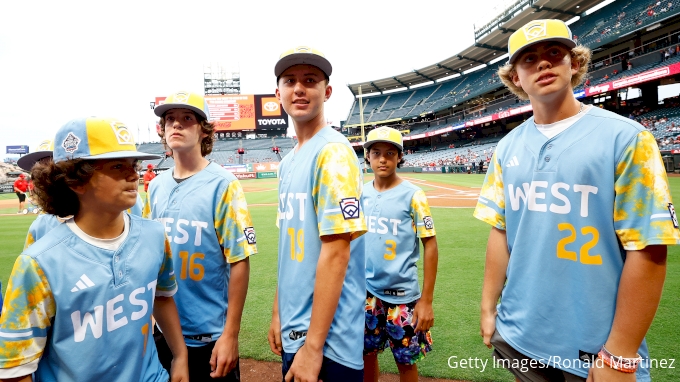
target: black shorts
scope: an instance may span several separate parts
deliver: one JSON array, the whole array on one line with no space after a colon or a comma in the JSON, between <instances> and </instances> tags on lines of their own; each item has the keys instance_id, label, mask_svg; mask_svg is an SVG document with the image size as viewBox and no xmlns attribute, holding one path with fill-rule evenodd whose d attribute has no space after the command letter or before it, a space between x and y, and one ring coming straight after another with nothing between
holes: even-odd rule
<instances>
[{"instance_id":1,"label":"black shorts","mask_svg":"<svg viewBox=\"0 0 680 382\"><path fill-rule=\"evenodd\" d=\"M210 378L211 368L210 361L213 349L215 345L214 341L203 346L197 347L187 346L188 353L189 381L217 381L240 382L240 376L239 361L237 360L236 366L224 378ZM159 358L162 365L170 375L171 363L173 358L172 353L165 339L158 329L156 329L154 336Z\"/></svg>"},{"instance_id":2,"label":"black shorts","mask_svg":"<svg viewBox=\"0 0 680 382\"><path fill-rule=\"evenodd\" d=\"M20 203L21 203L25 202L26 196L25 194L18 191L16 191L16 193L19 199Z\"/></svg>"},{"instance_id":3,"label":"black shorts","mask_svg":"<svg viewBox=\"0 0 680 382\"><path fill-rule=\"evenodd\" d=\"M534 359L529 358L512 347L507 343L497 331L495 331L490 341L494 348L492 355L495 359L494 363L502 365L508 369L520 382L585 382L586 378L581 377L555 367L543 364Z\"/></svg>"}]
</instances>

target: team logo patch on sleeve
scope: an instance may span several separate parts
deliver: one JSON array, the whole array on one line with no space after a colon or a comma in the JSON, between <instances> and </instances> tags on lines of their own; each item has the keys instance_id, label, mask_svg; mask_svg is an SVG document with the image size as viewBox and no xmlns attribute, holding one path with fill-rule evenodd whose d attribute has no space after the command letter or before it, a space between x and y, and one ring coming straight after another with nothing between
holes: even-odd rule
<instances>
[{"instance_id":1,"label":"team logo patch on sleeve","mask_svg":"<svg viewBox=\"0 0 680 382\"><path fill-rule=\"evenodd\" d=\"M360 204L357 198L352 197L348 198L341 199L340 204L340 208L342 213L345 220L352 219L356 219L360 217Z\"/></svg>"},{"instance_id":2,"label":"team logo patch on sleeve","mask_svg":"<svg viewBox=\"0 0 680 382\"><path fill-rule=\"evenodd\" d=\"M679 225L676 213L674 207L672 203L668 203L668 208L673 224L676 229L679 228Z\"/></svg>"},{"instance_id":3,"label":"team logo patch on sleeve","mask_svg":"<svg viewBox=\"0 0 680 382\"><path fill-rule=\"evenodd\" d=\"M429 216L425 216L423 219L423 221L425 228L429 230L434 228L434 226L432 218Z\"/></svg>"},{"instance_id":4,"label":"team logo patch on sleeve","mask_svg":"<svg viewBox=\"0 0 680 382\"><path fill-rule=\"evenodd\" d=\"M244 233L247 240L249 244L256 244L256 236L255 231L253 227L247 227L244 229Z\"/></svg>"}]
</instances>

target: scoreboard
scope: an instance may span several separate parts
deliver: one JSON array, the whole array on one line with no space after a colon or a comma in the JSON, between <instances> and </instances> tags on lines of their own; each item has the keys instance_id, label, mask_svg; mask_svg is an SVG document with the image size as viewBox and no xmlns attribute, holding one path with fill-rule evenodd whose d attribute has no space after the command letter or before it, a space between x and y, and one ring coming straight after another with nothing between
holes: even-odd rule
<instances>
[{"instance_id":1,"label":"scoreboard","mask_svg":"<svg viewBox=\"0 0 680 382\"><path fill-rule=\"evenodd\" d=\"M248 95L241 94L237 95L210 95L205 97L209 110L209 120L214 123L216 132L237 131L252 131L257 130L280 129L286 130L288 127L288 115L281 107L274 94L258 95ZM156 105L160 105L164 103L165 97L156 97Z\"/></svg>"}]
</instances>

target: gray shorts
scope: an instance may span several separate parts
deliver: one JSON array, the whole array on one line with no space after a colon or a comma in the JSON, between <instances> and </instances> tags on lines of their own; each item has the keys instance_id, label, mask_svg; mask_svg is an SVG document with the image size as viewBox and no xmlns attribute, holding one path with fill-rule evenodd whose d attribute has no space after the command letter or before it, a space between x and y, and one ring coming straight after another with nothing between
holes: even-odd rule
<instances>
[{"instance_id":1,"label":"gray shorts","mask_svg":"<svg viewBox=\"0 0 680 382\"><path fill-rule=\"evenodd\" d=\"M506 367L519 380L523 382L585 382L586 378L581 377L554 367L543 364L517 351L505 341L497 331L495 331L490 341L494 348L492 355L496 363Z\"/></svg>"}]
</instances>

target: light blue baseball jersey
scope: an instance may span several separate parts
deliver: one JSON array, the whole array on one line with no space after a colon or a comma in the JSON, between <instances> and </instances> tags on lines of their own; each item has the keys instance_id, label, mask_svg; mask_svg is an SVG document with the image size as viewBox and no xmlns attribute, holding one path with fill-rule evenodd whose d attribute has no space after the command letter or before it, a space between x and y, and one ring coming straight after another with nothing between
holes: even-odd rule
<instances>
[{"instance_id":1,"label":"light blue baseball jersey","mask_svg":"<svg viewBox=\"0 0 680 382\"><path fill-rule=\"evenodd\" d=\"M360 206L362 178L357 157L346 138L327 125L296 151L292 149L279 165L279 204L277 222L279 228L278 279L278 302L283 348L286 353L293 354L304 344L306 333L310 324L316 271L321 249L320 236L345 233L350 233L353 239L363 234L367 230ZM357 369L363 368L363 340L365 289L365 267L363 251L350 250L350 257L339 302L323 350L324 356L347 367Z\"/></svg>"},{"instance_id":2,"label":"light blue baseball jersey","mask_svg":"<svg viewBox=\"0 0 680 382\"><path fill-rule=\"evenodd\" d=\"M435 236L435 229L426 196L420 188L405 180L395 187L380 193L374 188L373 182L365 183L361 199L367 227L367 233L356 240L353 244L365 249L366 263L366 284L367 290L384 301L396 304L402 304L418 300L421 294L418 281L417 264L420 255L418 238Z\"/></svg>"},{"instance_id":3,"label":"light blue baseball jersey","mask_svg":"<svg viewBox=\"0 0 680 382\"><path fill-rule=\"evenodd\" d=\"M509 344L522 353L583 377L587 376L587 364L575 360L587 353L596 354L608 338L614 316L619 283L627 250L640 250L649 245L673 245L680 241L677 219L672 205L664 166L654 137L639 124L608 111L594 108L566 130L550 139L538 132L532 117L507 135L498 145L488 170L474 216L506 232L510 256L507 271L507 283L503 289L496 322L497 330ZM637 381L649 381L649 369L642 367L637 372ZM639 350L640 355L648 357L647 345L643 342Z\"/></svg>"},{"instance_id":4,"label":"light blue baseball jersey","mask_svg":"<svg viewBox=\"0 0 680 382\"><path fill-rule=\"evenodd\" d=\"M161 224L131 215L128 235L116 252L93 246L79 237L65 224L60 224L48 232L17 258L8 283L0 324L0 370L0 375L6 376L12 369L39 360L35 374L38 381L135 381L164 382L168 380L168 374L161 366L151 332L151 319L155 296L172 296L177 289L172 264L172 255Z\"/></svg>"},{"instance_id":5,"label":"light blue baseball jersey","mask_svg":"<svg viewBox=\"0 0 680 382\"><path fill-rule=\"evenodd\" d=\"M211 163L198 173L178 183L173 177L174 168L159 174L150 184L144 216L163 223L172 247L179 290L175 297L183 331L188 346L202 346L219 338L223 332L228 305L229 264L243 260L257 252L255 233L241 185L232 173L215 163Z\"/></svg>"},{"instance_id":6,"label":"light blue baseball jersey","mask_svg":"<svg viewBox=\"0 0 680 382\"><path fill-rule=\"evenodd\" d=\"M38 240L48 232L63 222L63 220L61 220L54 215L48 214L40 214L30 225L25 241L24 250ZM144 202L140 195L138 193L136 205L127 210L129 214L142 217Z\"/></svg>"}]
</instances>

